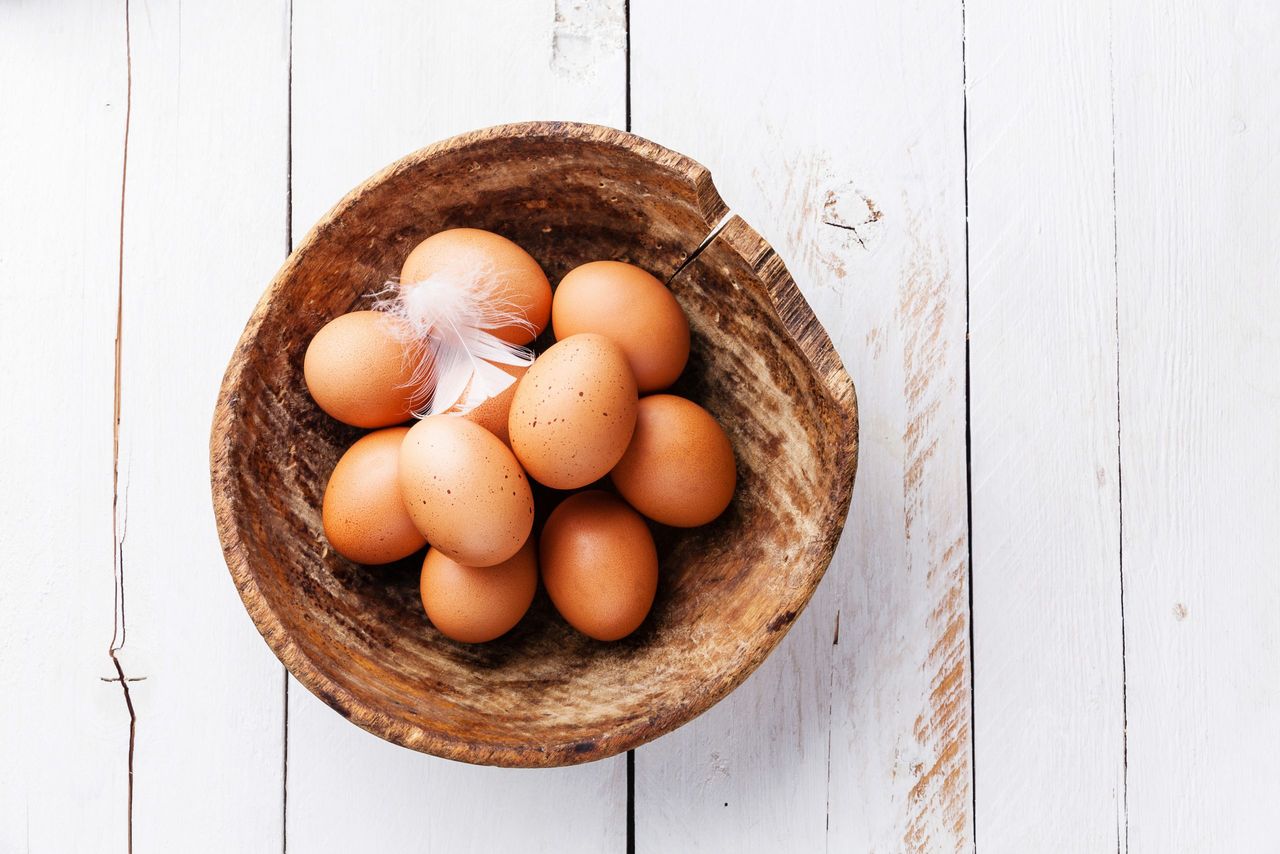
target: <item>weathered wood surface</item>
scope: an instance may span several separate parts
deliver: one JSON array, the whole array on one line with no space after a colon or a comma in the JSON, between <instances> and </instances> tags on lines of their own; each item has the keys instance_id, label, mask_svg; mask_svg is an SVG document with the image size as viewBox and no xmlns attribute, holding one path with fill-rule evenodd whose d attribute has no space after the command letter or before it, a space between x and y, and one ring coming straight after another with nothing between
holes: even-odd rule
<instances>
[{"instance_id":1,"label":"weathered wood surface","mask_svg":"<svg viewBox=\"0 0 1280 854\"><path fill-rule=\"evenodd\" d=\"M1280 799L1280 516L1280 344L1275 325L1280 315L1280 101L1280 7L1268 2L1177 3L1116 4L1114 22L1116 206L1127 736L1127 843L1133 851L1280 851L1280 827L1273 816Z\"/></svg>"},{"instance_id":2,"label":"weathered wood surface","mask_svg":"<svg viewBox=\"0 0 1280 854\"><path fill-rule=\"evenodd\" d=\"M131 0L135 97L126 205L121 434L124 525L112 533L114 360L126 70L125 1L0 4L0 245L3 477L0 555L9 571L0 604L0 851L124 851L128 833L129 708L108 649L115 645L137 713L135 849L357 851L376 839L384 850L625 851L628 839L627 761L621 757L574 768L526 772L464 766L397 748L352 726L295 683L289 686L287 760L282 675L233 593L214 540L208 492L196 489L213 392L241 323L285 251L291 167L294 238L365 177L410 150L468 129L524 119L571 119L626 126L628 72L634 129L705 162L729 206L772 242L833 339L858 388L863 440L853 507L836 563L785 641L748 682L706 716L635 752L634 839L636 850L1026 850L1269 851L1280 845L1268 807L1280 799L1277 549L1277 340L1266 324L1276 315L1278 15L1264 0L1015 7L999 2L691 4L636 0L608 2L298 4L278 5L210 8ZM951 551L973 510L974 721L923 665L964 661L967 624L929 615L957 597L966 620L967 546ZM969 318L973 472L965 489L964 318ZM143 316L175 322L163 295L191 305L201 322L145 333ZM114 627L116 538L123 538L126 633ZM1114 144L1114 209L1106 178Z\"/></svg>"},{"instance_id":3,"label":"weathered wood surface","mask_svg":"<svg viewBox=\"0 0 1280 854\"><path fill-rule=\"evenodd\" d=\"M835 342L858 389L862 426L858 479L844 544L813 601L775 655L738 691L704 717L636 754L636 850L840 851L963 850L972 845L965 451L965 288L963 88L960 7L955 3L699 4L660 2L631 7L633 128L708 163L728 206L770 239Z\"/></svg>"},{"instance_id":4,"label":"weathered wood surface","mask_svg":"<svg viewBox=\"0 0 1280 854\"><path fill-rule=\"evenodd\" d=\"M1110 38L1107 2L1072 3L1051 15L1029 4L992 2L966 6L968 113L970 403L975 686L976 834L983 851L1115 850L1124 828L1124 687L1120 587L1120 490L1118 440L1115 246L1113 208Z\"/></svg>"}]
</instances>

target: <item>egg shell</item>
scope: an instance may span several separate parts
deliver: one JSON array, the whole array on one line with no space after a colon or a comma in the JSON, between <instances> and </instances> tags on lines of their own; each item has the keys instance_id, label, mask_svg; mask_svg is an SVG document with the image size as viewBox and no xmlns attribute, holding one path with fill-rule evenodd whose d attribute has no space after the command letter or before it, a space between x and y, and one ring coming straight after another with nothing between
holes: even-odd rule
<instances>
[{"instance_id":1,"label":"egg shell","mask_svg":"<svg viewBox=\"0 0 1280 854\"><path fill-rule=\"evenodd\" d=\"M553 345L534 362L517 387L510 409L509 424L511 447L529 475L544 485L559 489L571 489L587 485L605 476L624 454L633 432L638 397L635 382L623 351L609 339L597 334L574 335Z\"/></svg>"},{"instance_id":2,"label":"egg shell","mask_svg":"<svg viewBox=\"0 0 1280 854\"><path fill-rule=\"evenodd\" d=\"M553 604L569 624L586 635L601 641L617 640L635 631L646 618L655 597L658 577L658 558L653 538L642 517L615 496L597 489L569 496L549 515L539 542L541 576Z\"/></svg>"},{"instance_id":3,"label":"egg shell","mask_svg":"<svg viewBox=\"0 0 1280 854\"><path fill-rule=\"evenodd\" d=\"M552 326L557 339L588 332L602 334L614 341L625 353L641 394L668 388L677 379L687 363L690 351L690 329L686 315L671 292L660 280L639 267L619 261L596 261L579 266L568 273L556 287L552 308Z\"/></svg>"},{"instance_id":4,"label":"egg shell","mask_svg":"<svg viewBox=\"0 0 1280 854\"><path fill-rule=\"evenodd\" d=\"M398 475L398 461L401 444L410 429L401 427L380 430L369 434L356 441L339 460L328 481L322 504L322 522L326 537L333 548L347 559L366 564L384 564L407 557L426 545L426 539L416 528L401 498Z\"/></svg>"},{"instance_id":5,"label":"egg shell","mask_svg":"<svg viewBox=\"0 0 1280 854\"><path fill-rule=\"evenodd\" d=\"M527 370L527 366L498 365L501 369L517 379L501 392L491 397L461 416L468 420L478 424L495 435L510 448L509 427L509 413L519 379L523 377Z\"/></svg>"},{"instance_id":6,"label":"egg shell","mask_svg":"<svg viewBox=\"0 0 1280 854\"><path fill-rule=\"evenodd\" d=\"M736 467L732 446L724 430L711 414L693 402L673 395L659 394L639 400L636 428L627 451L609 475L617 490L629 503L647 517L663 524L679 527L695 527L710 522L724 511L732 499L736 485Z\"/></svg>"},{"instance_id":7,"label":"egg shell","mask_svg":"<svg viewBox=\"0 0 1280 854\"><path fill-rule=\"evenodd\" d=\"M432 546L454 560L469 566L491 566L511 558L524 544L532 530L534 507L530 484L511 451L495 435L469 420L448 414L428 417L410 429L401 447L399 462L400 490L410 517Z\"/></svg>"},{"instance_id":8,"label":"egg shell","mask_svg":"<svg viewBox=\"0 0 1280 854\"><path fill-rule=\"evenodd\" d=\"M312 339L304 356L303 372L308 391L321 409L338 420L357 427L372 428L401 424L411 417L416 391L412 384L415 358L397 334L396 320L381 312L357 311L339 316L323 326Z\"/></svg>"},{"instance_id":9,"label":"egg shell","mask_svg":"<svg viewBox=\"0 0 1280 854\"><path fill-rule=\"evenodd\" d=\"M552 299L550 283L536 260L513 241L492 232L470 228L457 228L439 232L418 244L410 253L402 266L400 282L405 287L437 275L480 276L490 277L503 303L526 320L528 325L506 325L490 330L497 337L514 344L527 344L543 331L549 321Z\"/></svg>"},{"instance_id":10,"label":"egg shell","mask_svg":"<svg viewBox=\"0 0 1280 854\"><path fill-rule=\"evenodd\" d=\"M458 563L435 548L429 550L424 560L420 578L420 593L427 616L439 631L453 640L469 643L481 643L496 639L511 630L527 612L535 595L537 583L537 564L535 543L531 537L514 556L494 566L472 567Z\"/></svg>"}]
</instances>

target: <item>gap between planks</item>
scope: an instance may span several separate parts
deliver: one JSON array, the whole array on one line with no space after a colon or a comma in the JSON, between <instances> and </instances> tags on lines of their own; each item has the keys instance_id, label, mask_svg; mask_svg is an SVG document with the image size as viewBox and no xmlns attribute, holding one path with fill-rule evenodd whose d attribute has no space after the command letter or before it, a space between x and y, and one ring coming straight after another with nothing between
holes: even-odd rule
<instances>
[{"instance_id":1,"label":"gap between planks","mask_svg":"<svg viewBox=\"0 0 1280 854\"><path fill-rule=\"evenodd\" d=\"M972 431L971 358L970 336L971 316L970 282L969 185L969 121L967 50L967 12L965 2L961 0L962 142L964 226L965 326L964 363L965 428L964 432L968 602L969 702L969 748L971 845L975 854L978 849L977 822L976 724L976 669L974 619Z\"/></svg>"},{"instance_id":2,"label":"gap between planks","mask_svg":"<svg viewBox=\"0 0 1280 854\"><path fill-rule=\"evenodd\" d=\"M1128 787L1128 751L1127 650L1125 629L1124 530L1121 403L1120 304L1116 148L1114 29L1114 9L1108 5L1108 77L1110 97L1111 176L1113 232L1113 275L1115 320L1116 410L1117 515L1118 519L1117 550L1119 586L1121 680L1121 726L1122 768L1120 810L1122 814L1117 817L1117 854L1127 852L1129 848Z\"/></svg>"}]
</instances>

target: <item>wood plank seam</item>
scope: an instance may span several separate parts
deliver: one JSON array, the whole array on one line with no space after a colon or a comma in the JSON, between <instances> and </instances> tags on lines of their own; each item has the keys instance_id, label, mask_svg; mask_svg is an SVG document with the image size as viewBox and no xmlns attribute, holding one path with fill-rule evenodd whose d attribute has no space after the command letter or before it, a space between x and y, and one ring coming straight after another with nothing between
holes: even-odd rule
<instances>
[{"instance_id":1,"label":"wood plank seam","mask_svg":"<svg viewBox=\"0 0 1280 854\"><path fill-rule=\"evenodd\" d=\"M1117 565L1119 588L1121 693L1121 755L1122 763L1116 847L1118 854L1129 850L1128 801L1128 723L1127 670L1125 620L1123 470L1122 432L1120 306L1119 257L1116 152L1116 99L1114 43L1114 6L1108 5L1108 67L1110 130L1113 274L1115 321L1115 340L1116 392L1115 403L1116 433L1117 525Z\"/></svg>"},{"instance_id":2,"label":"wood plank seam","mask_svg":"<svg viewBox=\"0 0 1280 854\"><path fill-rule=\"evenodd\" d=\"M964 352L965 450L966 533L968 594L967 601L968 617L970 782L970 809L971 823L970 844L975 854L978 848L977 827L976 714L976 673L974 626L973 513L971 354L970 337L971 323L969 201L969 133L967 13L965 1L961 1L962 149L964 225L965 327Z\"/></svg>"}]
</instances>

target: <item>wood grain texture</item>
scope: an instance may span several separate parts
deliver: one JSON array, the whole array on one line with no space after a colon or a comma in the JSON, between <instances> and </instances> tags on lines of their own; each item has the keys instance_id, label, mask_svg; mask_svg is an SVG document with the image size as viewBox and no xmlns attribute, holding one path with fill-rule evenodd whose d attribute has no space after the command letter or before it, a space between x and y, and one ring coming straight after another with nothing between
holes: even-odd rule
<instances>
[{"instance_id":1,"label":"wood grain texture","mask_svg":"<svg viewBox=\"0 0 1280 854\"><path fill-rule=\"evenodd\" d=\"M711 165L728 206L769 237L835 342L858 388L863 421L857 486L844 543L815 598L774 656L739 690L705 716L636 754L636 850L966 850L971 844L964 379L964 255L961 21L957 3L682 4L659 2L632 5L632 126Z\"/></svg>"},{"instance_id":2,"label":"wood grain texture","mask_svg":"<svg viewBox=\"0 0 1280 854\"><path fill-rule=\"evenodd\" d=\"M1280 244L1275 237L1280 215L1280 53L1280 10L1273 2L1117 3L1115 10L1116 149L1124 581L1128 715L1128 839L1130 851L1280 851L1274 808L1280 801L1280 618L1280 442L1280 378L1275 369L1280 347L1274 323L1280 315Z\"/></svg>"},{"instance_id":3,"label":"wood grain texture","mask_svg":"<svg viewBox=\"0 0 1280 854\"><path fill-rule=\"evenodd\" d=\"M369 4L318 2L297 5L293 20L293 222L296 241L346 192L389 162L428 143L467 130L520 119L559 118L622 125L625 120L625 18L622 0L583 4L539 0L477 4L411 4L386 0ZM512 785L501 772L484 772L407 751L392 764L385 746L342 719L290 681L288 842L296 851L323 850L331 846L361 849L373 831L388 850L421 850L426 839L438 850L498 847L504 833L493 819L490 792ZM521 774L521 794L505 801L503 823L521 829L524 851L591 851L625 845L627 804L626 761L618 758L546 776ZM569 835L558 815L566 802L581 805L582 817ZM409 808L388 810L396 802Z\"/></svg>"},{"instance_id":4,"label":"wood grain texture","mask_svg":"<svg viewBox=\"0 0 1280 854\"><path fill-rule=\"evenodd\" d=\"M125 18L118 2L0 5L0 264L0 286L7 302L0 318L0 428L6 444L0 452L0 553L5 582L0 598L0 840L0 851L58 851L123 850L128 834L129 710L108 649L126 640L115 630L119 604L114 576L113 489L114 348L126 80Z\"/></svg>"},{"instance_id":5,"label":"wood grain texture","mask_svg":"<svg viewBox=\"0 0 1280 854\"><path fill-rule=\"evenodd\" d=\"M844 541L817 595L764 666L723 704L636 754L637 851L948 851L972 841L963 802L976 798L977 844L997 850L1273 851L1280 847L1271 813L1280 757L1277 557L1277 308L1277 12L1268 0L1207 0L1025 8L990 1L729 4L632 0L631 75L635 129L706 162L734 210L771 239L857 380L863 421L857 489ZM126 216L121 514L113 537L111 423L126 72L124 1L72 3L0 3L0 427L0 556L7 570L0 620L0 851L123 851L127 843L129 710L107 648L115 642L138 711L136 849L280 850L280 716L281 669L256 637L213 549L200 447L215 385L237 330L284 251L287 150L288 21L281 5L132 3L136 95ZM351 187L405 152L457 132L511 120L561 117L624 126L627 40L622 0L359 5L322 0L293 9L293 221L297 238ZM288 850L418 850L623 851L627 835L625 761L534 772L464 766L398 748L352 726L295 682L289 691ZM952 603L963 599L963 305L962 78L968 74L974 472L977 789L965 789L963 623ZM1122 483L1128 790L1119 789L1126 759L1112 700L1119 590L1108 590ZM1117 403L1100 356L1118 324L1101 300L1108 285L1118 294L1121 465L1111 470L1102 425ZM1116 220L1099 199L1102 98L1115 118ZM124 620L111 563L123 539ZM1106 270L1107 227L1115 227L1114 269Z\"/></svg>"},{"instance_id":6,"label":"wood grain texture","mask_svg":"<svg viewBox=\"0 0 1280 854\"><path fill-rule=\"evenodd\" d=\"M970 385L975 689L976 836L983 851L1114 851L1123 833L1124 692L1121 635L1114 252L1112 196L1110 44L1106 1L1049 7L1001 2L966 4L970 293Z\"/></svg>"},{"instance_id":7,"label":"wood grain texture","mask_svg":"<svg viewBox=\"0 0 1280 854\"><path fill-rule=\"evenodd\" d=\"M285 250L287 146L287 4L251 2L133 6L132 119L129 147L121 346L120 507L128 640L120 655L129 676L146 679L131 685L138 720L134 768L134 851L200 849L244 852L280 850L283 830L283 676L228 586L207 492L206 437L214 403L209 397L247 315Z\"/></svg>"}]
</instances>

